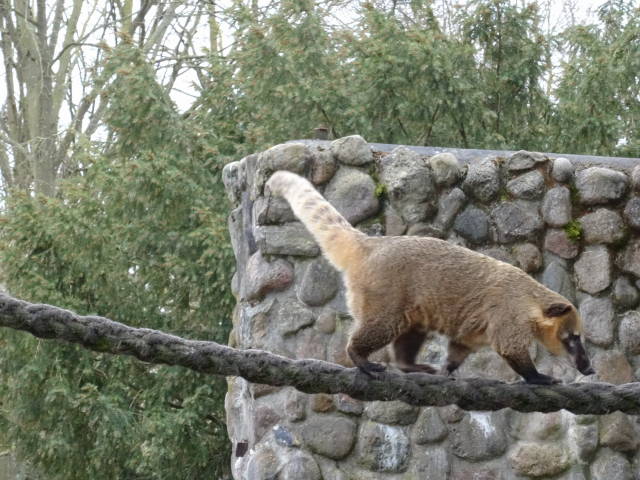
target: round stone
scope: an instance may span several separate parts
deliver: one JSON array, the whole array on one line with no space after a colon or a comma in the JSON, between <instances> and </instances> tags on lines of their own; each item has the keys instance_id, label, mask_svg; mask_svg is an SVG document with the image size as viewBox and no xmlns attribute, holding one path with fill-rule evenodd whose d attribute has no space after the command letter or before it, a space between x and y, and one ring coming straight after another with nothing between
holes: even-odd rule
<instances>
[{"instance_id":1,"label":"round stone","mask_svg":"<svg viewBox=\"0 0 640 480\"><path fill-rule=\"evenodd\" d=\"M514 246L513 252L518 266L527 273L531 273L539 270L542 264L542 256L536 245L529 243Z\"/></svg>"},{"instance_id":2,"label":"round stone","mask_svg":"<svg viewBox=\"0 0 640 480\"><path fill-rule=\"evenodd\" d=\"M517 240L533 238L542 227L543 223L536 204L523 201L517 201L513 202L504 202L497 206L492 212L492 216L495 222L498 236L499 243L508 243Z\"/></svg>"},{"instance_id":3,"label":"round stone","mask_svg":"<svg viewBox=\"0 0 640 480\"><path fill-rule=\"evenodd\" d=\"M604 447L608 447L621 452L633 452L637 451L638 443L638 438L634 426L630 421L629 416L619 412L615 412L611 414L602 416L600 420L600 445Z\"/></svg>"},{"instance_id":4,"label":"round stone","mask_svg":"<svg viewBox=\"0 0 640 480\"><path fill-rule=\"evenodd\" d=\"M633 480L634 475L631 468L631 465L624 454L605 448L599 450L590 468L591 478L594 479L621 480Z\"/></svg>"},{"instance_id":5,"label":"round stone","mask_svg":"<svg viewBox=\"0 0 640 480\"><path fill-rule=\"evenodd\" d=\"M397 147L390 154L383 158L380 179L386 190L390 202L393 207L407 223L417 223L422 221L434 214L436 209L435 205L436 191L432 173L424 160L415 152L405 147Z\"/></svg>"},{"instance_id":6,"label":"round stone","mask_svg":"<svg viewBox=\"0 0 640 480\"><path fill-rule=\"evenodd\" d=\"M569 259L576 257L579 252L579 246L576 242L572 241L564 230L558 229L548 229L545 235L544 246L545 249L562 258Z\"/></svg>"},{"instance_id":7,"label":"round stone","mask_svg":"<svg viewBox=\"0 0 640 480\"><path fill-rule=\"evenodd\" d=\"M463 190L472 197L482 202L488 202L495 198L500 188L500 181L498 168L493 158L489 157L484 159L479 162L474 162L469 165L466 177L462 185Z\"/></svg>"},{"instance_id":8,"label":"round stone","mask_svg":"<svg viewBox=\"0 0 640 480\"><path fill-rule=\"evenodd\" d=\"M609 244L617 242L621 240L625 237L625 230L624 223L621 216L615 211L604 208L599 208L593 212L582 216L579 220L582 228L583 238L587 244Z\"/></svg>"},{"instance_id":9,"label":"round stone","mask_svg":"<svg viewBox=\"0 0 640 480\"><path fill-rule=\"evenodd\" d=\"M585 335L590 342L601 347L607 347L613 342L614 318L614 312L611 300L607 297L602 298L588 297L580 303L579 310L584 323Z\"/></svg>"},{"instance_id":10,"label":"round stone","mask_svg":"<svg viewBox=\"0 0 640 480\"><path fill-rule=\"evenodd\" d=\"M609 350L605 351L600 351L595 354L592 362L597 374L597 381L618 385L634 381L634 377L632 368L623 352L616 350Z\"/></svg>"},{"instance_id":11,"label":"round stone","mask_svg":"<svg viewBox=\"0 0 640 480\"><path fill-rule=\"evenodd\" d=\"M429 164L431 167L436 184L440 185L449 186L457 182L460 176L461 169L458 160L454 154L448 152L444 152L435 155L429 159Z\"/></svg>"},{"instance_id":12,"label":"round stone","mask_svg":"<svg viewBox=\"0 0 640 480\"><path fill-rule=\"evenodd\" d=\"M506 188L509 193L515 197L531 200L541 197L545 186L544 178L540 172L535 170L519 176L508 182Z\"/></svg>"},{"instance_id":13,"label":"round stone","mask_svg":"<svg viewBox=\"0 0 640 480\"><path fill-rule=\"evenodd\" d=\"M314 257L320 254L320 250L318 245L309 232L301 223L291 223L282 225L271 225L257 226L254 230L256 244L260 250L265 255L281 255L304 256Z\"/></svg>"},{"instance_id":14,"label":"round stone","mask_svg":"<svg viewBox=\"0 0 640 480\"><path fill-rule=\"evenodd\" d=\"M306 444L309 448L313 452L335 460L343 459L352 450L356 437L356 423L352 420L344 416L332 416L324 414L313 416L308 419L303 426L302 431L302 436Z\"/></svg>"},{"instance_id":15,"label":"round stone","mask_svg":"<svg viewBox=\"0 0 640 480\"><path fill-rule=\"evenodd\" d=\"M632 186L635 191L640 191L640 165L636 165L633 169L631 173L631 182Z\"/></svg>"},{"instance_id":16,"label":"round stone","mask_svg":"<svg viewBox=\"0 0 640 480\"><path fill-rule=\"evenodd\" d=\"M337 164L334 156L331 151L318 148L313 153L313 158L311 164L311 169L309 178L315 185L323 184L329 181L333 176L337 170Z\"/></svg>"},{"instance_id":17,"label":"round stone","mask_svg":"<svg viewBox=\"0 0 640 480\"><path fill-rule=\"evenodd\" d=\"M244 290L241 298L251 301L262 298L269 292L282 290L288 287L293 280L294 273L292 265L286 260L279 258L267 261L259 250L253 254L247 263L245 277L242 283Z\"/></svg>"},{"instance_id":18,"label":"round stone","mask_svg":"<svg viewBox=\"0 0 640 480\"><path fill-rule=\"evenodd\" d=\"M508 457L514 469L518 474L533 477L544 477L558 474L565 470L569 467L571 460L569 453L565 447L560 444L547 444L528 442L524 442L517 445Z\"/></svg>"},{"instance_id":19,"label":"round stone","mask_svg":"<svg viewBox=\"0 0 640 480\"><path fill-rule=\"evenodd\" d=\"M309 170L313 155L310 149L307 145L300 143L287 143L277 145L259 154L257 158L257 162L250 193L250 197L254 200L262 194L264 185L270 176L275 172L281 170L285 170L297 173L303 175ZM248 164L246 169L250 170Z\"/></svg>"},{"instance_id":20,"label":"round stone","mask_svg":"<svg viewBox=\"0 0 640 480\"><path fill-rule=\"evenodd\" d=\"M421 444L435 442L442 440L447 435L448 431L436 408L432 407L427 407L422 410L413 429L413 439L416 443Z\"/></svg>"},{"instance_id":21,"label":"round stone","mask_svg":"<svg viewBox=\"0 0 640 480\"><path fill-rule=\"evenodd\" d=\"M267 196L268 197L260 196L255 200L253 207L253 217L257 225L269 225L278 224L296 221L297 220L288 202L283 197Z\"/></svg>"},{"instance_id":22,"label":"round stone","mask_svg":"<svg viewBox=\"0 0 640 480\"><path fill-rule=\"evenodd\" d=\"M484 211L474 206L470 205L463 210L455 219L453 228L456 232L469 241L476 244L484 243L487 240L489 232L489 217Z\"/></svg>"},{"instance_id":23,"label":"round stone","mask_svg":"<svg viewBox=\"0 0 640 480\"><path fill-rule=\"evenodd\" d=\"M439 202L437 215L434 221L434 225L443 232L449 229L455 217L463 206L465 205L467 198L463 191L458 188L454 188L449 193L441 195Z\"/></svg>"},{"instance_id":24,"label":"round stone","mask_svg":"<svg viewBox=\"0 0 640 480\"><path fill-rule=\"evenodd\" d=\"M331 144L331 151L337 160L342 163L349 165L360 166L372 162L373 156L370 146L360 135L352 135L335 140Z\"/></svg>"},{"instance_id":25,"label":"round stone","mask_svg":"<svg viewBox=\"0 0 640 480\"><path fill-rule=\"evenodd\" d=\"M283 336L293 334L306 327L313 325L315 319L312 311L303 304L294 299L285 299L275 304L277 309L277 324L278 332Z\"/></svg>"},{"instance_id":26,"label":"round stone","mask_svg":"<svg viewBox=\"0 0 640 480\"><path fill-rule=\"evenodd\" d=\"M522 150L513 154L506 162L507 169L512 172L526 170L533 167L538 163L546 161L547 159L543 154L536 152L531 152Z\"/></svg>"},{"instance_id":27,"label":"round stone","mask_svg":"<svg viewBox=\"0 0 640 480\"><path fill-rule=\"evenodd\" d=\"M625 272L634 274L636 277L640 277L640 239L635 239L629 243L619 255L617 259L617 266Z\"/></svg>"},{"instance_id":28,"label":"round stone","mask_svg":"<svg viewBox=\"0 0 640 480\"><path fill-rule=\"evenodd\" d=\"M590 205L601 204L620 199L626 192L628 180L627 176L623 173L612 169L599 167L592 167L579 171L576 176L576 187L582 203L586 205Z\"/></svg>"},{"instance_id":29,"label":"round stone","mask_svg":"<svg viewBox=\"0 0 640 480\"><path fill-rule=\"evenodd\" d=\"M574 172L574 168L572 164L568 158L560 157L554 160L552 170L552 175L553 179L559 182L569 182L573 176Z\"/></svg>"},{"instance_id":30,"label":"round stone","mask_svg":"<svg viewBox=\"0 0 640 480\"><path fill-rule=\"evenodd\" d=\"M361 415L364 409L364 405L363 402L352 398L345 394L337 394L334 398L334 402L337 409L341 412L357 416Z\"/></svg>"},{"instance_id":31,"label":"round stone","mask_svg":"<svg viewBox=\"0 0 640 480\"><path fill-rule=\"evenodd\" d=\"M549 262L544 269L541 280L544 285L550 289L562 295L573 302L575 298L575 289L571 277L568 272L566 266L559 261L554 260Z\"/></svg>"},{"instance_id":32,"label":"round stone","mask_svg":"<svg viewBox=\"0 0 640 480\"><path fill-rule=\"evenodd\" d=\"M375 423L368 420L361 425L357 445L357 451L358 463L370 470L376 472L383 472L396 473L404 471L408 467L410 452L410 441L402 427Z\"/></svg>"},{"instance_id":33,"label":"round stone","mask_svg":"<svg viewBox=\"0 0 640 480\"><path fill-rule=\"evenodd\" d=\"M379 211L380 205L379 199L375 192L376 190L376 185L369 175L359 170L347 167L339 168L339 170L326 187L324 194L326 198L351 224L355 224L374 215Z\"/></svg>"},{"instance_id":34,"label":"round stone","mask_svg":"<svg viewBox=\"0 0 640 480\"><path fill-rule=\"evenodd\" d=\"M613 299L616 305L625 308L631 308L635 307L640 299L640 294L628 277L624 276L620 276L614 283L613 292Z\"/></svg>"},{"instance_id":35,"label":"round stone","mask_svg":"<svg viewBox=\"0 0 640 480\"><path fill-rule=\"evenodd\" d=\"M502 455L507 448L506 427L503 413L471 412L458 423L449 427L452 453L458 457L471 461L485 460Z\"/></svg>"},{"instance_id":36,"label":"round stone","mask_svg":"<svg viewBox=\"0 0 640 480\"><path fill-rule=\"evenodd\" d=\"M310 480L322 480L322 475L318 465L311 455L298 450L292 455L288 455L284 458L282 470L276 478L283 480L297 480L301 479Z\"/></svg>"},{"instance_id":37,"label":"round stone","mask_svg":"<svg viewBox=\"0 0 640 480\"><path fill-rule=\"evenodd\" d=\"M307 395L299 392L291 388L287 392L284 404L284 411L287 418L293 422L303 421L306 417Z\"/></svg>"},{"instance_id":38,"label":"round stone","mask_svg":"<svg viewBox=\"0 0 640 480\"><path fill-rule=\"evenodd\" d=\"M328 309L321 312L316 321L316 328L321 332L327 334L331 334L335 332L336 328L337 317L338 313L332 309Z\"/></svg>"},{"instance_id":39,"label":"round stone","mask_svg":"<svg viewBox=\"0 0 640 480\"><path fill-rule=\"evenodd\" d=\"M640 197L634 197L629 200L624 209L624 216L629 226L634 229L639 230L640 228Z\"/></svg>"},{"instance_id":40,"label":"round stone","mask_svg":"<svg viewBox=\"0 0 640 480\"><path fill-rule=\"evenodd\" d=\"M484 480L485 477L470 476L456 477L450 477L451 467L447 450L440 446L420 449L419 455L415 455L410 470L411 474L404 478L427 480L448 479L465 479ZM486 477L486 480L490 478L499 478L497 477Z\"/></svg>"},{"instance_id":41,"label":"round stone","mask_svg":"<svg viewBox=\"0 0 640 480\"><path fill-rule=\"evenodd\" d=\"M574 266L578 288L590 294L596 294L607 288L611 282L611 258L608 249L604 246L599 245L587 247L576 262Z\"/></svg>"},{"instance_id":42,"label":"round stone","mask_svg":"<svg viewBox=\"0 0 640 480\"><path fill-rule=\"evenodd\" d=\"M365 409L365 413L370 419L380 423L391 424L406 425L414 423L419 413L419 408L400 401L388 401L386 402L378 401L368 402Z\"/></svg>"},{"instance_id":43,"label":"round stone","mask_svg":"<svg viewBox=\"0 0 640 480\"><path fill-rule=\"evenodd\" d=\"M279 470L279 462L274 452L271 450L264 449L251 455L247 462L245 471L244 478L261 479L276 478Z\"/></svg>"},{"instance_id":44,"label":"round stone","mask_svg":"<svg viewBox=\"0 0 640 480\"><path fill-rule=\"evenodd\" d=\"M230 201L235 205L240 202L242 192L246 187L246 180L245 163L242 161L235 161L225 165L222 171L222 178L226 193Z\"/></svg>"},{"instance_id":45,"label":"round stone","mask_svg":"<svg viewBox=\"0 0 640 480\"><path fill-rule=\"evenodd\" d=\"M551 188L545 195L542 206L542 214L546 223L554 227L561 227L565 225L571 220L572 214L572 208L569 188L562 186Z\"/></svg>"},{"instance_id":46,"label":"round stone","mask_svg":"<svg viewBox=\"0 0 640 480\"><path fill-rule=\"evenodd\" d=\"M511 265L515 265L516 264L515 260L508 250L504 247L499 246L497 247L492 247L480 249L479 248L478 252L500 261L507 263Z\"/></svg>"},{"instance_id":47,"label":"round stone","mask_svg":"<svg viewBox=\"0 0 640 480\"><path fill-rule=\"evenodd\" d=\"M323 257L319 257L309 263L305 269L299 286L297 290L298 297L301 301L310 306L317 306L322 305L330 300L335 296L340 286L339 279L339 272Z\"/></svg>"},{"instance_id":48,"label":"round stone","mask_svg":"<svg viewBox=\"0 0 640 480\"><path fill-rule=\"evenodd\" d=\"M635 355L640 354L640 313L636 311L630 311L625 314L620 323L619 332L620 343L626 353L630 355Z\"/></svg>"}]
</instances>

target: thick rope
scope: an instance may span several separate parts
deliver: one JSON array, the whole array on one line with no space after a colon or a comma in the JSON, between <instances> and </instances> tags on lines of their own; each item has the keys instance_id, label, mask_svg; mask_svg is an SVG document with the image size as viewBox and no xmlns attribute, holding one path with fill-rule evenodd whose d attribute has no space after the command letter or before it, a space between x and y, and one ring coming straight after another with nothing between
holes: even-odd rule
<instances>
[{"instance_id":1,"label":"thick rope","mask_svg":"<svg viewBox=\"0 0 640 480\"><path fill-rule=\"evenodd\" d=\"M404 374L388 371L371 378L357 370L318 360L295 360L257 350L238 350L212 342L188 340L151 329L133 328L99 316L82 316L54 306L29 303L0 293L0 326L26 331L40 338L62 340L80 345L94 351L133 356L143 361L157 364L178 365L200 372L218 375L239 376L251 382L279 386L292 386L305 393L344 393L359 400L399 400L417 406L442 406L455 404L466 410L497 410L508 407L521 412L550 412L564 409L577 414L605 414L618 410L631 414L640 414L640 383L617 385L598 383L579 383L564 385L541 386L518 383L512 384L484 379L458 379L421 373Z\"/></svg>"}]
</instances>

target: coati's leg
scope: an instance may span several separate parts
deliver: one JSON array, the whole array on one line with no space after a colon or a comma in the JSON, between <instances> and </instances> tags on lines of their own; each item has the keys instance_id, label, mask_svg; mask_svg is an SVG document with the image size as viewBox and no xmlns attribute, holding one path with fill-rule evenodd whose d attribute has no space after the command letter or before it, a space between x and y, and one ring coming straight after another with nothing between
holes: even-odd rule
<instances>
[{"instance_id":1,"label":"coati's leg","mask_svg":"<svg viewBox=\"0 0 640 480\"><path fill-rule=\"evenodd\" d=\"M533 362L528 354L524 355L514 356L502 355L514 371L523 377L526 383L531 384L548 385L560 383L560 381L552 377L538 372Z\"/></svg>"},{"instance_id":2,"label":"coati's leg","mask_svg":"<svg viewBox=\"0 0 640 480\"><path fill-rule=\"evenodd\" d=\"M549 385L561 382L552 377L539 373L536 368L529 354L529 348L534 339L531 329L526 319L515 318L514 321L493 322L494 329L490 332L491 345L496 352L503 357L514 371L524 378L525 382L531 384Z\"/></svg>"},{"instance_id":3,"label":"coati's leg","mask_svg":"<svg viewBox=\"0 0 640 480\"><path fill-rule=\"evenodd\" d=\"M356 367L368 375L378 372L384 371L386 367L384 365L372 362L367 359L369 355L389 344L396 336L393 326L393 322L385 319L380 319L372 320L368 319L361 322L350 338L347 347L347 352Z\"/></svg>"},{"instance_id":4,"label":"coati's leg","mask_svg":"<svg viewBox=\"0 0 640 480\"><path fill-rule=\"evenodd\" d=\"M445 375L449 375L453 373L462 363L471 352L472 354L472 350L466 346L462 344L452 340L450 340L448 348L448 353L447 362L443 369L441 373Z\"/></svg>"},{"instance_id":5,"label":"coati's leg","mask_svg":"<svg viewBox=\"0 0 640 480\"><path fill-rule=\"evenodd\" d=\"M427 334L422 328L414 327L396 338L393 343L394 354L396 362L401 370L405 372L418 372L435 373L435 369L429 365L423 364L416 364L415 361L420 349L426 338Z\"/></svg>"}]
</instances>

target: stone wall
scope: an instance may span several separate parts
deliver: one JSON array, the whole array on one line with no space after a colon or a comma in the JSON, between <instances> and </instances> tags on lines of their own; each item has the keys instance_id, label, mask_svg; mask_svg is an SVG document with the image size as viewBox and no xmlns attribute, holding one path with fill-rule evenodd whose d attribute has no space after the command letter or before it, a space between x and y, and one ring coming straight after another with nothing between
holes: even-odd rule
<instances>
[{"instance_id":1,"label":"stone wall","mask_svg":"<svg viewBox=\"0 0 640 480\"><path fill-rule=\"evenodd\" d=\"M397 147L384 153L355 135L331 142L287 143L225 166L224 182L233 205L229 226L238 267L232 286L237 299L230 344L238 348L257 348L296 358L316 358L349 365L344 346L352 323L346 311L341 278L321 256L313 240L282 199L263 196L263 185L271 173L281 168L305 175L346 218L370 235L431 235L471 248L519 267L576 303L584 319L588 350L598 374L585 379L565 361L551 357L541 348L531 349L540 370L568 382L579 381L631 382L640 371L640 315L634 310L640 299L640 167L633 168L634 160L589 159L571 156L572 160L522 151L485 155L481 152L424 154L420 149ZM522 414L508 410L496 412L465 412L457 407L417 408L398 402L360 402L343 395L306 395L289 388L275 388L231 378L226 403L229 434L234 447L232 466L235 478L251 480L441 479L474 480L534 478L640 480L638 419L617 413L599 417L573 415L564 411L550 414ZM470 356L456 374L514 381L517 377L498 355L488 349ZM435 335L422 351L422 360L437 365L444 361L447 340Z\"/></svg>"}]
</instances>

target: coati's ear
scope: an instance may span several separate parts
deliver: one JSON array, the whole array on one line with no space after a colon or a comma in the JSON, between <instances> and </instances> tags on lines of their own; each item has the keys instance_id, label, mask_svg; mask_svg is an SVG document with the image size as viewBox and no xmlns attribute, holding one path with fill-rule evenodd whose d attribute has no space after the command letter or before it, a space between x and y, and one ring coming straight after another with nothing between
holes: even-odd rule
<instances>
[{"instance_id":1,"label":"coati's ear","mask_svg":"<svg viewBox=\"0 0 640 480\"><path fill-rule=\"evenodd\" d=\"M572 307L570 304L564 303L554 303L548 307L545 311L545 316L550 317L559 317L564 315L570 312Z\"/></svg>"}]
</instances>

